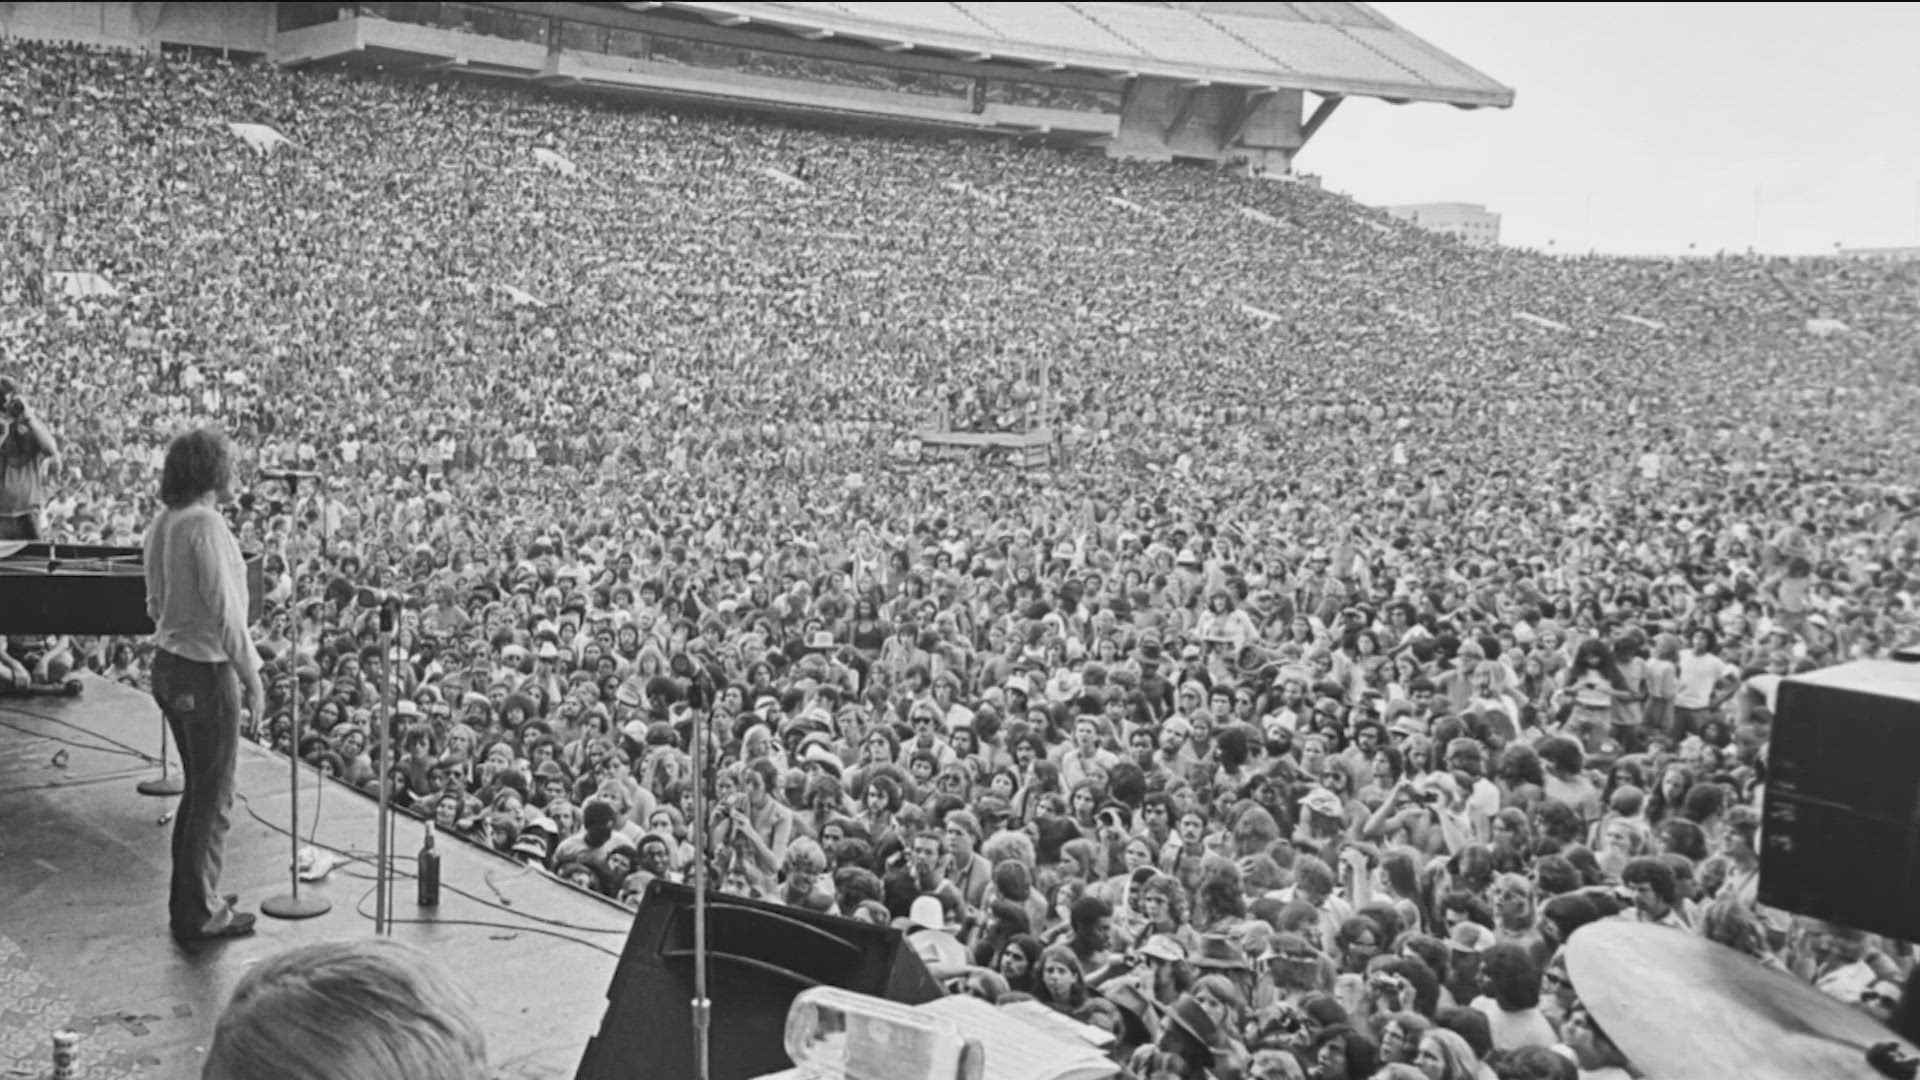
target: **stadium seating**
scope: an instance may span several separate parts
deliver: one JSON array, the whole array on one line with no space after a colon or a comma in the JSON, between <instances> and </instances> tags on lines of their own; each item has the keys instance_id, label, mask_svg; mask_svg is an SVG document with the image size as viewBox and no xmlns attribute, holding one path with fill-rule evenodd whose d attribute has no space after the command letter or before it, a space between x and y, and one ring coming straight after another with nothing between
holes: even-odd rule
<instances>
[{"instance_id":1,"label":"stadium seating","mask_svg":"<svg viewBox=\"0 0 1920 1080\"><path fill-rule=\"evenodd\" d=\"M990 140L887 137L708 111L643 109L449 78L275 68L0 41L10 273L0 279L0 373L18 375L64 449L46 525L63 542L138 542L170 435L209 422L235 434L246 470L286 462L325 473L324 497L289 508L269 484L246 491L232 512L244 548L270 551L268 716L247 732L362 786L383 776L368 757L376 613L350 600L362 584L407 597L398 669L433 765L398 782L407 810L628 902L647 879L583 840L590 797L664 833L661 869L688 866L677 810L682 709L738 688L734 721L709 725L739 759L774 727L798 778L874 750L953 685L983 733L1137 703L1088 693L1094 672L1147 692L1133 665L1196 655L1223 695L1313 676L1313 723L1341 731L1420 683L1363 663L1361 624L1415 611L1402 660L1538 645L1512 713L1551 723L1560 689L1540 672L1645 614L1649 628L1711 618L1731 654L1772 664L1780 635L1753 576L1812 532L1825 547L1815 596L1847 638L1807 633L1809 664L1913 639L1914 604L1920 266L1822 259L1569 257L1462 245L1316 187ZM1269 46L1317 40L1300 64L1364 48L1357 29L1279 22ZM1449 715L1419 756L1451 787L1462 739L1474 762L1495 760ZM765 892L806 884L827 857L797 844L756 873ZM82 664L139 686L140 651L81 641ZM1329 774L1311 766L1252 776L1288 800ZM1475 680L1468 715L1493 745L1494 684ZM1173 672L1192 716L1228 717L1188 672ZM855 595L882 598L884 635L854 627ZM1021 5L972 5L1004 26L1040 18ZM914 436L928 429L972 434L930 452ZM1065 44L1095 31L1062 21L1044 30ZM1259 609L1259 648L1230 647ZM1035 660L1028 680L992 653ZM780 794L811 813L816 787ZM1017 783L1051 800L1039 769ZM313 730L292 731L293 693ZM634 655L607 655L617 627Z\"/></svg>"}]
</instances>

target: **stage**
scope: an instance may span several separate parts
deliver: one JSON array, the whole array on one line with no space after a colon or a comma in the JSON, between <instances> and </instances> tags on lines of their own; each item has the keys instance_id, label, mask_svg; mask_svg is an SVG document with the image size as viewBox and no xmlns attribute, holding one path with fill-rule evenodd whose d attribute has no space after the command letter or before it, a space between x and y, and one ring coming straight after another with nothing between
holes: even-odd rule
<instances>
[{"instance_id":1,"label":"stage","mask_svg":"<svg viewBox=\"0 0 1920 1080\"><path fill-rule=\"evenodd\" d=\"M296 923L261 917L254 936L184 948L166 933L170 823L158 823L178 799L142 796L135 783L159 775L160 716L152 700L143 693L92 678L78 698L0 699L0 1079L49 1075L52 1032L65 1027L81 1033L78 1075L93 1080L110 1077L195 1078L226 996L249 963L294 945L373 935L373 865L343 861L325 881L301 885L333 902L329 914ZM478 1003L496 1078L570 1078L605 1009L605 998L632 916L628 910L457 840L442 840L442 898L437 911L417 908L412 878L399 877L393 893L396 920L393 936L446 958ZM287 761L243 742L222 885L249 911L289 888L289 820ZM303 768L300 807L302 843L313 826L319 784L317 843L371 858L377 841L375 801ZM411 856L422 843L419 821L398 821L396 849Z\"/></svg>"}]
</instances>

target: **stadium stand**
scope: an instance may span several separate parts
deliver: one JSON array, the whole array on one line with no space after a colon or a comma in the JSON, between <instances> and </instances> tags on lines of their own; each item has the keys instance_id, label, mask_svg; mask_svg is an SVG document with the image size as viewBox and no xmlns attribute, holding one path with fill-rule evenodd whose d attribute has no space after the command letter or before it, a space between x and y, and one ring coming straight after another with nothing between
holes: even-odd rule
<instances>
[{"instance_id":1,"label":"stadium stand","mask_svg":"<svg viewBox=\"0 0 1920 1080\"><path fill-rule=\"evenodd\" d=\"M269 712L247 734L442 822L447 831L622 901L710 854L724 889L887 922L933 896L991 997L1014 991L1119 1032L1115 1053L1146 1077L1160 1065L1124 1013L1151 1000L1219 1025L1222 1053L1314 1056L1296 1033L1332 1023L1349 1061L1410 1060L1423 1044L1503 1065L1542 1029L1593 1050L1554 957L1571 927L1604 916L1690 926L1871 1010L1907 970L1896 946L1755 907L1752 818L1780 676L1916 641L1919 265L1824 259L1629 259L1468 248L1316 188L995 140L859 134L705 109L649 109L434 72L279 66L0 40L6 275L0 282L0 359L64 443L46 525L62 542L134 542L148 517L166 438L196 422L231 430L254 462L301 463L329 476L326 496L294 507L251 492L234 511L243 544L268 558ZM1054 469L921 457L911 435L935 419L970 432L1058 431ZM695 711L711 720L723 817L710 853L689 843L687 754ZM143 686L141 643L79 640L76 664ZM357 585L407 596L398 658L383 657ZM1436 1021L1485 1032L1439 1006L1441 997L1501 1022L1492 1044L1419 1035ZM367 748L379 722L416 748L406 761L374 762ZM382 716L373 672L391 662L405 711ZM1153 956L1237 974L1182 986Z\"/></svg>"},{"instance_id":2,"label":"stadium stand","mask_svg":"<svg viewBox=\"0 0 1920 1080\"><path fill-rule=\"evenodd\" d=\"M225 56L260 56L283 66L350 64L385 70L411 68L533 83L550 90L619 95L660 104L705 103L896 129L1011 136L1150 160L1194 160L1241 166L1258 175L1287 175L1294 159L1347 95L1479 107L1511 106L1513 92L1362 5L1053 3L404 3L177 4L0 5L0 34L152 49L213 49Z\"/></svg>"}]
</instances>

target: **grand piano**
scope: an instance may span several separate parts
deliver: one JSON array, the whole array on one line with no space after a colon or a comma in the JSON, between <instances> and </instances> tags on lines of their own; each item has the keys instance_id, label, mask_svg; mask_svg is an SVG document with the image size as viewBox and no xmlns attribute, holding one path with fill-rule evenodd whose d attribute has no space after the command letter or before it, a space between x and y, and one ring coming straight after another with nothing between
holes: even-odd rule
<instances>
[{"instance_id":1,"label":"grand piano","mask_svg":"<svg viewBox=\"0 0 1920 1080\"><path fill-rule=\"evenodd\" d=\"M0 634L34 634L97 636L132 636L152 634L154 626L147 614L143 549L131 547L8 542L0 541ZM250 598L249 621L260 621L265 594L262 556L245 555Z\"/></svg>"}]
</instances>

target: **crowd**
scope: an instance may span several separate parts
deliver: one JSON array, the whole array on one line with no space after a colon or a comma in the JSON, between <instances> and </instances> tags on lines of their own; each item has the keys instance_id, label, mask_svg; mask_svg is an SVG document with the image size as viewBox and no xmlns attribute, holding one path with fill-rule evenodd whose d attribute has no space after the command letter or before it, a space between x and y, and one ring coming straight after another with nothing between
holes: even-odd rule
<instances>
[{"instance_id":1,"label":"crowd","mask_svg":"<svg viewBox=\"0 0 1920 1080\"><path fill-rule=\"evenodd\" d=\"M634 110L452 82L272 70L0 41L11 265L101 274L117 296L39 298L25 273L0 283L0 355L62 444L46 525L60 539L138 544L167 438L198 421L221 424L257 464L301 464L327 477L296 500L262 483L234 511L243 547L267 555L269 708L248 733L482 844L622 901L705 860L725 890L904 927L956 989L1001 1001L1031 998L1116 1034L1115 1057L1136 1077L1621 1077L1632 1068L1574 997L1559 946L1589 921L1633 918L1711 937L1884 1014L1912 963L1906 948L1756 904L1756 810L1776 689L1788 674L1916 643L1916 269L1830 260L1565 258L1462 247L1315 188L998 143L856 136L733 117ZM1056 469L917 461L910 433L942 419L962 425L1059 432ZM140 685L139 643L75 642L82 664ZM359 589L405 597L390 652ZM289 142L258 154L227 123L266 124ZM697 778L713 798L704 851L688 822ZM390 678L395 760L373 755ZM717 767L694 778L688 749L703 733ZM536 147L564 154L572 174L542 168ZM1809 335L1815 315L1849 330Z\"/></svg>"}]
</instances>

